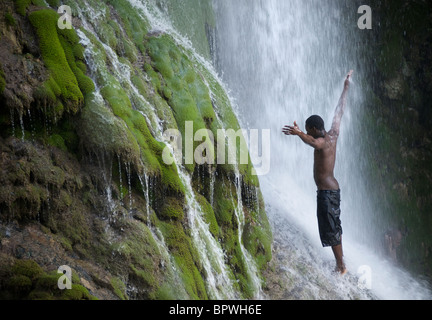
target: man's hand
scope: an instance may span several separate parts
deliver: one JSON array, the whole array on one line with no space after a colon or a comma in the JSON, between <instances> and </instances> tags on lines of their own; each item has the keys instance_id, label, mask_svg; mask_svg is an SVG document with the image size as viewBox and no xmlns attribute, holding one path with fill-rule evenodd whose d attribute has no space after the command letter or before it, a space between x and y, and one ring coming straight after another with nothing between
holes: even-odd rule
<instances>
[{"instance_id":1,"label":"man's hand","mask_svg":"<svg viewBox=\"0 0 432 320\"><path fill-rule=\"evenodd\" d=\"M350 71L347 75L344 86L344 89L340 98L338 104L336 108L335 113L333 120L331 129L329 132L330 135L335 136L339 136L340 130L340 125L346 104L346 97L349 90L350 82L350 78L351 78L354 71L350 69Z\"/></svg>"},{"instance_id":2,"label":"man's hand","mask_svg":"<svg viewBox=\"0 0 432 320\"><path fill-rule=\"evenodd\" d=\"M297 136L302 133L302 132L296 122L294 122L294 126L285 126L282 130L282 132L286 135L297 135Z\"/></svg>"},{"instance_id":3,"label":"man's hand","mask_svg":"<svg viewBox=\"0 0 432 320\"><path fill-rule=\"evenodd\" d=\"M325 144L325 139L321 137L316 139L312 136L304 133L300 130L296 122L294 122L294 126L285 126L282 130L285 135L290 135L297 136L306 144L314 148L315 149L320 150L324 148Z\"/></svg>"},{"instance_id":4,"label":"man's hand","mask_svg":"<svg viewBox=\"0 0 432 320\"><path fill-rule=\"evenodd\" d=\"M350 70L345 81L344 86L346 88L348 88L350 84L350 78L351 78L354 71L352 70Z\"/></svg>"}]
</instances>

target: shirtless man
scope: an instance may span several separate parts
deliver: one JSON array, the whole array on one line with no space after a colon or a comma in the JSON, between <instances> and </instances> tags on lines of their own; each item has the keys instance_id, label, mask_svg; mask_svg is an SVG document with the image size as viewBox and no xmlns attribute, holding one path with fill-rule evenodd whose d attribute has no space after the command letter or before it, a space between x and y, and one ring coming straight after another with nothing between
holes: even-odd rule
<instances>
[{"instance_id":1,"label":"shirtless man","mask_svg":"<svg viewBox=\"0 0 432 320\"><path fill-rule=\"evenodd\" d=\"M334 178L334 171L336 155L336 146L340 131L340 125L346 104L346 99L353 71L351 70L348 74L345 81L343 92L336 109L330 132L326 132L323 119L318 116L311 116L306 122L306 133L302 132L295 121L293 126L285 126L282 130L284 134L289 135L297 136L306 144L314 148L314 179L318 189L317 194L317 214L320 237L323 247L331 247L336 260L336 270L342 275L347 272L343 259L342 238L342 230L340 218L340 189L338 181Z\"/></svg>"}]
</instances>

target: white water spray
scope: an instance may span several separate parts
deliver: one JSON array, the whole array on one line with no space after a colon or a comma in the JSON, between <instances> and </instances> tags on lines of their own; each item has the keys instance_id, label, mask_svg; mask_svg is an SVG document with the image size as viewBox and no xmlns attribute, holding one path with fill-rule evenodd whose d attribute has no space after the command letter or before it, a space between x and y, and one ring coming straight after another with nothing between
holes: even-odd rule
<instances>
[{"instance_id":1,"label":"white water spray","mask_svg":"<svg viewBox=\"0 0 432 320\"><path fill-rule=\"evenodd\" d=\"M346 299L358 298L367 299L373 296L382 299L430 299L432 295L428 288L412 275L396 266L378 253L375 244L382 235L376 229L373 222L379 214L368 200L369 190L361 175L362 159L356 130L358 125L357 119L362 109L362 89L355 78L350 90L346 112L343 119L338 147L335 174L342 188L342 225L344 229L344 250L347 266L353 276L361 266L371 267L371 294L365 294L357 285L356 278L342 280L331 274L334 259L330 250L322 248L319 240L316 216L316 187L313 181L313 150L294 137L286 137L281 132L283 125L291 125L295 120L303 129L305 120L311 115L318 114L325 120L327 130L331 122L337 102L343 88L344 77L350 69L361 70L368 63L356 55L359 45L349 32L349 22L342 21L347 4L342 1L282 0L218 0L213 2L217 15L217 48L215 54L218 69L231 89L238 105L238 112L243 128L271 129L271 172L260 179L268 214L274 229L275 240L286 256L291 256L290 265L283 266L289 274L309 289L297 294L293 291L291 297L321 299L341 298ZM338 289L336 294L327 293L334 288ZM308 269L300 268L306 264ZM356 27L356 20L351 24Z\"/></svg>"}]
</instances>

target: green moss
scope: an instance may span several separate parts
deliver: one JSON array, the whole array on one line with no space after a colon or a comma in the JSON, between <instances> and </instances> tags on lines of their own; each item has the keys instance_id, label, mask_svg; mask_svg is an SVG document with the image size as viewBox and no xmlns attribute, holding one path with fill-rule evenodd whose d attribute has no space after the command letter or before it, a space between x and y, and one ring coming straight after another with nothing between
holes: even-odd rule
<instances>
[{"instance_id":1,"label":"green moss","mask_svg":"<svg viewBox=\"0 0 432 320\"><path fill-rule=\"evenodd\" d=\"M96 297L91 296L86 288L81 285L77 284L72 284L72 288L63 291L62 298L68 300L96 300Z\"/></svg>"},{"instance_id":2,"label":"green moss","mask_svg":"<svg viewBox=\"0 0 432 320\"><path fill-rule=\"evenodd\" d=\"M80 88L87 94L93 89L89 79L85 77L80 69L79 69L74 62L72 47L78 43L78 37L73 29L66 29L62 30L57 28L57 21L59 16L54 10L39 10L29 14L30 21L36 30L39 41L39 45L44 62L51 74L50 82L48 86L51 90L44 90L52 97L51 92L62 99L63 104L66 105L67 111L75 114L83 104L84 98ZM59 88L60 90L60 96L56 95Z\"/></svg>"},{"instance_id":3,"label":"green moss","mask_svg":"<svg viewBox=\"0 0 432 320\"><path fill-rule=\"evenodd\" d=\"M32 286L32 282L31 279L26 276L22 275L13 275L9 280L7 284L8 287L12 288L17 291L21 292L30 291Z\"/></svg>"},{"instance_id":4,"label":"green moss","mask_svg":"<svg viewBox=\"0 0 432 320\"><path fill-rule=\"evenodd\" d=\"M234 216L235 209L231 197L233 191L232 189L230 193L230 188L233 188L228 180L224 178L219 175L215 181L214 190L214 213L217 220L218 225L222 227L223 226L232 227Z\"/></svg>"},{"instance_id":5,"label":"green moss","mask_svg":"<svg viewBox=\"0 0 432 320\"><path fill-rule=\"evenodd\" d=\"M6 12L4 18L7 26L16 26L16 21L12 14L8 12Z\"/></svg>"},{"instance_id":6,"label":"green moss","mask_svg":"<svg viewBox=\"0 0 432 320\"><path fill-rule=\"evenodd\" d=\"M157 3L168 13L175 28L182 34L186 35L191 41L194 47L200 55L211 61L209 42L210 42L207 36L207 31L211 28L215 28L215 18L211 1L207 0L197 1L180 1L182 2L175 1L157 0Z\"/></svg>"},{"instance_id":7,"label":"green moss","mask_svg":"<svg viewBox=\"0 0 432 320\"><path fill-rule=\"evenodd\" d=\"M27 12L27 9L30 4L41 7L46 7L44 0L14 0L16 12L23 16L25 16Z\"/></svg>"},{"instance_id":8,"label":"green moss","mask_svg":"<svg viewBox=\"0 0 432 320\"><path fill-rule=\"evenodd\" d=\"M170 284L166 282L159 288L155 296L155 300L166 300L164 301L171 300L179 300L179 297L178 292L176 289L178 288L172 288L174 287Z\"/></svg>"},{"instance_id":9,"label":"green moss","mask_svg":"<svg viewBox=\"0 0 432 320\"><path fill-rule=\"evenodd\" d=\"M157 221L157 225L163 234L167 245L178 266L179 266L181 275L185 288L191 299L195 299L204 300L208 299L203 278L202 277L195 264L194 259L192 254L193 250L190 238L186 235L180 222L165 222Z\"/></svg>"},{"instance_id":10,"label":"green moss","mask_svg":"<svg viewBox=\"0 0 432 320\"><path fill-rule=\"evenodd\" d=\"M203 214L206 223L209 224L209 229L212 234L215 238L218 238L220 230L216 219L215 214L211 205L204 196L200 195L201 194L196 194L196 197L199 203L204 215Z\"/></svg>"},{"instance_id":11,"label":"green moss","mask_svg":"<svg viewBox=\"0 0 432 320\"><path fill-rule=\"evenodd\" d=\"M186 127L186 122L190 121L193 122L193 136L199 129L209 129L213 131L213 135L216 135L216 127L212 126L215 116L212 106L209 92L200 77L196 72L192 63L185 55L181 53L179 48L171 37L167 35L163 35L159 37L151 37L146 44L148 54L152 59L152 65L145 65L145 69L151 80L155 89L168 103L172 109L177 125L183 137L183 144L185 147ZM195 164L186 163L188 171L193 172ZM205 142L209 145L208 150L214 150L214 147L209 140ZM194 142L194 150L203 142ZM156 70L160 75L155 74ZM210 157L214 158L214 153Z\"/></svg>"},{"instance_id":12,"label":"green moss","mask_svg":"<svg viewBox=\"0 0 432 320\"><path fill-rule=\"evenodd\" d=\"M82 206L77 204L75 200L74 202L67 194L63 194L63 200L66 207L70 207L68 214L64 214L62 220L57 222L58 227L60 232L71 241L75 249L78 244L81 249L88 248L91 237L90 229L85 217ZM87 252L83 251L81 252L84 254Z\"/></svg>"},{"instance_id":13,"label":"green moss","mask_svg":"<svg viewBox=\"0 0 432 320\"><path fill-rule=\"evenodd\" d=\"M91 295L90 295L87 289L81 285L75 282L77 279L73 277L72 282L72 288L70 289L60 290L58 287L58 281L61 275L55 271L48 273L44 273L37 281L34 290L30 293L30 297L34 299L41 299L70 300L93 300L97 298Z\"/></svg>"},{"instance_id":14,"label":"green moss","mask_svg":"<svg viewBox=\"0 0 432 320\"><path fill-rule=\"evenodd\" d=\"M59 7L60 3L60 0L46 0L47 3L52 7Z\"/></svg>"},{"instance_id":15,"label":"green moss","mask_svg":"<svg viewBox=\"0 0 432 320\"><path fill-rule=\"evenodd\" d=\"M78 42L78 37L73 29L65 29L58 32L63 36L59 37L68 63L78 82L79 87L84 96L94 91L95 87L93 81L85 75L86 71L87 71L85 65L82 61L78 61L84 59L83 54L83 50L82 46ZM77 63L81 63L79 68Z\"/></svg>"},{"instance_id":16,"label":"green moss","mask_svg":"<svg viewBox=\"0 0 432 320\"><path fill-rule=\"evenodd\" d=\"M113 288L115 294L122 300L128 300L128 298L126 292L126 287L122 280L117 277L112 277L110 280L111 285Z\"/></svg>"},{"instance_id":17,"label":"green moss","mask_svg":"<svg viewBox=\"0 0 432 320\"><path fill-rule=\"evenodd\" d=\"M27 7L31 4L31 0L15 0L15 4L16 12L23 16L27 15L26 14Z\"/></svg>"},{"instance_id":18,"label":"green moss","mask_svg":"<svg viewBox=\"0 0 432 320\"><path fill-rule=\"evenodd\" d=\"M94 63L98 66L94 71L95 81L101 92L94 92L94 83L85 76L87 70L84 60L84 52L74 31L59 31L52 24L59 17L51 10L36 11L29 14L38 36L43 60L50 72L46 82L34 92L38 101L51 114L57 117L69 118L68 113L80 112L77 127L82 143L93 153L122 157L122 161L132 163L134 170L142 173L140 165L158 182L153 191L157 200L152 199L157 216L152 220L162 233L183 280L188 295L193 299L208 299L203 277L205 273L189 235L190 230L184 228L184 201L185 189L175 164L168 166L162 162L162 152L165 145L156 140L152 134L159 124L152 116L153 111L164 121L165 128L179 128L184 137L186 120L194 123L194 134L200 129L209 128L214 134L222 126L236 130L239 126L225 92L209 72L204 71L188 52L167 35L156 37L147 37L148 25L127 1L106 1L109 7L99 1L101 10L107 15L103 21L92 21L100 39L110 46L121 56L120 61L132 69L131 80L146 101L142 103L127 81L120 81L113 75L103 46L94 36L83 30L93 44ZM113 251L121 260L132 282L140 284L145 290L146 298L175 297L175 291L167 281L160 267L162 256L147 226L131 227L120 218L119 225L126 225L127 235L112 246ZM235 189L227 177L233 172L233 166L217 166L220 174L215 184L214 207L201 194L196 196L213 236L222 242L229 258L227 263L240 281L236 288L240 287L249 297L251 288L238 240L237 223L234 215ZM85 208L77 203L76 199L62 192L58 192L56 200L61 208L61 217L51 217L46 224L64 240L64 246L80 254L93 244ZM246 227L244 241L249 250L257 254L257 259L267 259L267 244L258 244L265 241L266 232L261 230L259 213L250 211L252 228ZM79 144L71 128L60 128L52 131L46 139L47 143L67 151ZM58 278L46 276L32 292L32 298L56 297L54 286ZM20 191L32 204L32 214L44 204L44 195L41 190L29 190L24 188ZM75 288L62 297L70 299L89 299L82 286L74 282ZM127 299L124 283L117 278L111 278L111 285L116 295L122 299ZM249 175L251 166L240 166L246 184L257 185L257 179ZM63 179L59 173L58 181L50 174L41 170L36 176L46 176L43 181L50 180L56 187ZM186 166L190 172L194 172L195 164ZM89 0L89 6L98 5L97 1ZM110 15L111 5L118 14ZM217 122L215 109L223 122ZM80 7L85 2L78 0L75 5ZM194 142L194 148L203 142ZM52 285L50 290L42 284ZM144 60L144 70L139 66ZM122 277L126 274L115 273ZM63 1L67 4L73 1Z\"/></svg>"},{"instance_id":19,"label":"green moss","mask_svg":"<svg viewBox=\"0 0 432 320\"><path fill-rule=\"evenodd\" d=\"M90 95L82 112L80 124L81 129L78 133L82 137L89 149L102 150L113 155L117 154L128 161L137 163L140 156L140 149L136 140L125 124L113 114L110 110L106 108L102 100L93 94Z\"/></svg>"},{"instance_id":20,"label":"green moss","mask_svg":"<svg viewBox=\"0 0 432 320\"><path fill-rule=\"evenodd\" d=\"M245 260L239 240L238 235L238 230L234 228L221 227L221 238L223 242L225 251L227 258L227 263L233 271L234 277L237 281L236 286L239 291L243 294L245 298L252 298L254 293L253 290L250 277L248 273L248 267Z\"/></svg>"},{"instance_id":21,"label":"green moss","mask_svg":"<svg viewBox=\"0 0 432 320\"><path fill-rule=\"evenodd\" d=\"M152 68L150 64L146 63L144 66L144 70L145 70L147 75L150 77L151 81L152 84L155 89L156 92L161 92L162 90L161 78L157 72Z\"/></svg>"},{"instance_id":22,"label":"green moss","mask_svg":"<svg viewBox=\"0 0 432 320\"><path fill-rule=\"evenodd\" d=\"M116 33L113 27L109 24L110 19L111 18L107 17L107 23L103 22L99 23L99 26L98 33L102 42L110 46L110 47L115 49L117 46L117 42L118 42Z\"/></svg>"},{"instance_id":23,"label":"green moss","mask_svg":"<svg viewBox=\"0 0 432 320\"><path fill-rule=\"evenodd\" d=\"M101 93L110 106L114 115L122 119L126 125L128 130L140 148L139 148L142 161L146 167L148 172L156 175L160 175L163 184L167 186L175 193L180 193L184 194L184 187L178 176L178 173L175 164L167 165L162 161L162 153L165 145L155 140L150 131L147 124L146 119L142 113L136 110L132 109L131 101L125 91L114 77L108 74L105 86L101 88ZM138 158L133 162L138 163Z\"/></svg>"},{"instance_id":24,"label":"green moss","mask_svg":"<svg viewBox=\"0 0 432 320\"><path fill-rule=\"evenodd\" d=\"M272 237L271 230L266 218L262 224L258 225L247 224L244 229L243 236L243 242L245 247L252 256L257 263L258 269L263 270L270 261L272 257L271 251Z\"/></svg>"},{"instance_id":25,"label":"green moss","mask_svg":"<svg viewBox=\"0 0 432 320\"><path fill-rule=\"evenodd\" d=\"M146 21L128 1L105 0L105 2L111 5L115 8L116 12L119 16L123 25L123 28L126 32L128 36L133 42L138 49L143 53L146 52L143 45L144 39L150 28L148 21Z\"/></svg>"},{"instance_id":26,"label":"green moss","mask_svg":"<svg viewBox=\"0 0 432 320\"><path fill-rule=\"evenodd\" d=\"M53 78L49 76L49 79L43 83L40 87L36 88L33 95L36 100L40 102L43 106L48 107L52 107L62 105L61 103L58 103L57 98L61 94L61 90ZM47 115L52 116L52 117L57 116L61 117L65 108L60 108L55 108L51 110L46 111Z\"/></svg>"},{"instance_id":27,"label":"green moss","mask_svg":"<svg viewBox=\"0 0 432 320\"><path fill-rule=\"evenodd\" d=\"M164 129L178 129L172 110L165 99L158 94L156 94L152 85L145 81L146 76L144 72L140 69L135 68L135 75L132 76L131 79L134 85L138 90L141 95L146 99L151 106L154 106L154 109L149 111L151 112L155 111L159 119L164 119L164 123L163 125ZM149 110L139 107L142 105L138 105L137 109L148 114ZM158 74L153 71L156 75Z\"/></svg>"},{"instance_id":28,"label":"green moss","mask_svg":"<svg viewBox=\"0 0 432 320\"><path fill-rule=\"evenodd\" d=\"M60 274L55 271L53 271L49 273L45 273L38 278L36 284L36 289L35 291L39 292L44 291L42 292L47 292L47 291L52 293L54 292L58 293L59 290L58 285L58 281L61 274Z\"/></svg>"},{"instance_id":29,"label":"green moss","mask_svg":"<svg viewBox=\"0 0 432 320\"><path fill-rule=\"evenodd\" d=\"M32 260L17 260L13 266L12 269L12 273L16 275L23 275L27 277L32 280L40 276L43 272L42 268L34 261Z\"/></svg>"},{"instance_id":30,"label":"green moss","mask_svg":"<svg viewBox=\"0 0 432 320\"><path fill-rule=\"evenodd\" d=\"M8 278L2 290L1 297L7 296L13 299L51 300L92 300L97 298L89 294L88 290L79 284L79 277L73 270L72 281L72 289L62 290L58 289L58 280L61 275L56 270L48 273L43 270L34 260L25 260L17 259L14 263L4 275L8 275Z\"/></svg>"},{"instance_id":31,"label":"green moss","mask_svg":"<svg viewBox=\"0 0 432 320\"><path fill-rule=\"evenodd\" d=\"M67 148L65 144L64 140L61 135L56 134L52 134L48 139L48 144L52 146L56 147L64 151L67 151Z\"/></svg>"},{"instance_id":32,"label":"green moss","mask_svg":"<svg viewBox=\"0 0 432 320\"><path fill-rule=\"evenodd\" d=\"M122 36L121 37L121 42L118 43L117 50L120 55L125 57L132 63L136 63L138 59L138 51L134 44L128 39Z\"/></svg>"},{"instance_id":33,"label":"green moss","mask_svg":"<svg viewBox=\"0 0 432 320\"><path fill-rule=\"evenodd\" d=\"M145 287L154 288L158 286L158 283L153 273L149 272L149 268L143 269L136 268L134 265L130 265L130 269L133 271L132 277L138 278L138 281Z\"/></svg>"},{"instance_id":34,"label":"green moss","mask_svg":"<svg viewBox=\"0 0 432 320\"><path fill-rule=\"evenodd\" d=\"M164 199L164 203L161 209L158 213L159 218L163 220L183 220L184 215L183 202L183 201L173 197L167 197Z\"/></svg>"},{"instance_id":35,"label":"green moss","mask_svg":"<svg viewBox=\"0 0 432 320\"><path fill-rule=\"evenodd\" d=\"M162 169L162 183L166 186L168 186L172 194L177 194L184 195L185 193L185 188L182 182L179 177L178 172L178 170L175 164L169 165L164 164L160 156L159 159L160 163L162 163L161 167Z\"/></svg>"},{"instance_id":36,"label":"green moss","mask_svg":"<svg viewBox=\"0 0 432 320\"><path fill-rule=\"evenodd\" d=\"M46 3L45 0L33 0L31 1L33 5L40 7L46 7Z\"/></svg>"},{"instance_id":37,"label":"green moss","mask_svg":"<svg viewBox=\"0 0 432 320\"><path fill-rule=\"evenodd\" d=\"M145 299L154 299L160 287L164 281L165 275L159 265L164 258L161 253L157 244L147 226L141 223L126 222L127 236L123 241L113 244L112 251L121 259L128 270L129 281L132 281L145 289ZM122 286L119 282L119 280L115 280L113 287L117 290L121 291ZM119 292L115 293L121 297ZM119 271L124 272L124 270Z\"/></svg>"},{"instance_id":38,"label":"green moss","mask_svg":"<svg viewBox=\"0 0 432 320\"><path fill-rule=\"evenodd\" d=\"M51 300L55 300L55 296L52 293L43 291L38 291L34 290L29 294L28 298L31 300L46 300L44 301Z\"/></svg>"},{"instance_id":39,"label":"green moss","mask_svg":"<svg viewBox=\"0 0 432 320\"><path fill-rule=\"evenodd\" d=\"M222 126L227 129L231 129L237 132L240 128L237 120L225 91L210 72L198 64L194 64L180 49L170 36L163 35L158 37L151 37L146 44L148 54L152 59L152 65L147 64L144 68L149 76L156 92L163 98L167 100L173 112L179 129L185 139L185 124L188 120L193 122L193 136L199 129L208 129L212 131L216 144L217 142L217 131ZM248 163L237 165L245 183L254 186L259 186L258 178L253 173L253 168L249 155L247 154ZM246 145L244 137L242 135L236 141L237 161L241 160L241 152L248 152L240 145ZM220 165L229 174L235 170L231 164ZM214 105L217 107L222 124L216 120ZM214 146L206 138L207 150L214 150ZM195 164L186 164L186 168L191 172L194 170ZM194 144L194 150L203 142L197 140ZM214 159L214 153L208 156ZM183 139L183 146L187 143ZM208 85L203 81L204 77ZM227 141L221 145L227 145Z\"/></svg>"}]
</instances>

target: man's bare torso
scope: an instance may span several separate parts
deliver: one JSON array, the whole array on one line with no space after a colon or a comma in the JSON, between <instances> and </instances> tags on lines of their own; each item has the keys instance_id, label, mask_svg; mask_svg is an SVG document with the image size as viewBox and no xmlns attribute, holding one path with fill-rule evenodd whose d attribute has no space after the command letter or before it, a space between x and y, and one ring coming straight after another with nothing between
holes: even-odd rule
<instances>
[{"instance_id":1,"label":"man's bare torso","mask_svg":"<svg viewBox=\"0 0 432 320\"><path fill-rule=\"evenodd\" d=\"M350 83L350 78L353 73L352 69L348 74L344 84L344 89L338 103L333 120L331 130L325 133L324 124L316 126L310 126L306 125L307 134L301 131L296 122L294 122L294 126L285 126L282 131L287 135L296 135L300 137L302 141L315 149L314 158L314 179L319 191L320 190L339 190L339 184L334 175L334 171L336 155L336 146L340 130L340 125L346 102L346 97Z\"/></svg>"},{"instance_id":2,"label":"man's bare torso","mask_svg":"<svg viewBox=\"0 0 432 320\"><path fill-rule=\"evenodd\" d=\"M337 136L332 134L331 130L329 133L326 133L325 137L319 139L325 139L325 146L321 149L315 149L314 154L314 179L317 186L318 190L339 190L339 185L338 181L334 178L334 171L336 155L336 150Z\"/></svg>"}]
</instances>

